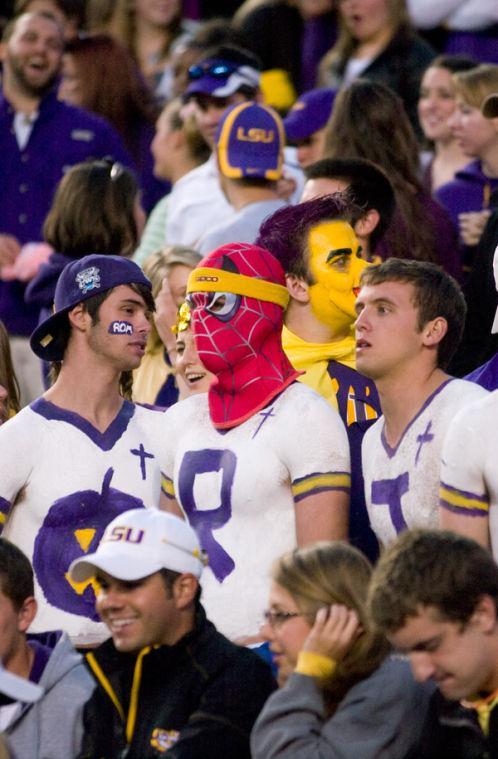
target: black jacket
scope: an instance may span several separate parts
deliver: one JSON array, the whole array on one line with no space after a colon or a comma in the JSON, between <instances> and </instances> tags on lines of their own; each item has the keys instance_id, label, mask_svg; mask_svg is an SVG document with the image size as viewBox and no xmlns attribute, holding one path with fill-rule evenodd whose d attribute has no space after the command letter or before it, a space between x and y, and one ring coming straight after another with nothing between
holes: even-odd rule
<instances>
[{"instance_id":1,"label":"black jacket","mask_svg":"<svg viewBox=\"0 0 498 759\"><path fill-rule=\"evenodd\" d=\"M162 757L167 748L168 759L250 759L249 736L254 722L275 685L268 666L253 651L231 644L206 618L201 607L197 615L196 628L174 645L143 649L139 654L124 654L117 651L111 639L87 656L87 662L98 684L93 696L86 705L84 719L85 735L79 759L147 759ZM136 689L136 700L131 694Z\"/></svg>"},{"instance_id":2,"label":"black jacket","mask_svg":"<svg viewBox=\"0 0 498 759\"><path fill-rule=\"evenodd\" d=\"M489 723L489 737L484 735L479 725L476 712L471 709L464 708L459 702L445 700L438 690L432 697L420 744L409 759L498 759L498 708L495 707L491 713Z\"/></svg>"},{"instance_id":3,"label":"black jacket","mask_svg":"<svg viewBox=\"0 0 498 759\"><path fill-rule=\"evenodd\" d=\"M450 367L450 372L459 376L464 376L486 362L498 352L498 335L490 332L498 305L498 298L493 269L494 252L498 244L498 190L494 190L489 204L492 212L476 249L473 267L465 287L465 294L468 308L463 338Z\"/></svg>"},{"instance_id":4,"label":"black jacket","mask_svg":"<svg viewBox=\"0 0 498 759\"><path fill-rule=\"evenodd\" d=\"M403 101L409 118L417 134L421 135L417 112L420 83L423 73L437 53L421 38L409 30L401 28L395 35L386 47L361 73L361 78L387 85L399 95ZM344 74L348 60L344 59L335 62L324 76L324 85L334 88L338 88L342 86Z\"/></svg>"}]
</instances>

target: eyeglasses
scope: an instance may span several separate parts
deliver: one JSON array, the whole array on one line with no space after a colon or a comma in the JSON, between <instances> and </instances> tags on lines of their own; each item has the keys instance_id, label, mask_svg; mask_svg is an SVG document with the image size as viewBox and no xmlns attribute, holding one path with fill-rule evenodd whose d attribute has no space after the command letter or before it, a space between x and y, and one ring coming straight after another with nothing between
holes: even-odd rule
<instances>
[{"instance_id":1,"label":"eyeglasses","mask_svg":"<svg viewBox=\"0 0 498 759\"><path fill-rule=\"evenodd\" d=\"M266 610L262 613L265 620L273 629L281 627L287 621L292 618L304 616L303 614L296 612L273 611L269 610Z\"/></svg>"},{"instance_id":2,"label":"eyeglasses","mask_svg":"<svg viewBox=\"0 0 498 759\"><path fill-rule=\"evenodd\" d=\"M215 63L198 64L191 66L188 70L188 76L189 80L194 81L198 80L206 76L210 76L216 79L225 79L235 72L239 67L233 64L225 62L219 62Z\"/></svg>"}]
</instances>

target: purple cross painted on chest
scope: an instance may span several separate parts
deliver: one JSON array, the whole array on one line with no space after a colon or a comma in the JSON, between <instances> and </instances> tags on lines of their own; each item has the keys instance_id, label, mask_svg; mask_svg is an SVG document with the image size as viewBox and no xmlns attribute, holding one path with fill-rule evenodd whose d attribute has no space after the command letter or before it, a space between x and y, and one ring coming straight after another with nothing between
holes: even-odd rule
<instances>
[{"instance_id":1,"label":"purple cross painted on chest","mask_svg":"<svg viewBox=\"0 0 498 759\"><path fill-rule=\"evenodd\" d=\"M141 442L138 449L129 449L132 454L140 457L140 466L141 470L142 480L146 480L146 459L153 459L154 455L145 451L145 448Z\"/></svg>"},{"instance_id":2,"label":"purple cross painted on chest","mask_svg":"<svg viewBox=\"0 0 498 759\"><path fill-rule=\"evenodd\" d=\"M254 439L263 425L270 417L274 417L275 415L273 412L273 407L265 411L262 411L257 415L263 417L261 421L252 436L253 440Z\"/></svg>"},{"instance_id":3,"label":"purple cross painted on chest","mask_svg":"<svg viewBox=\"0 0 498 759\"><path fill-rule=\"evenodd\" d=\"M415 460L415 466L417 465L422 449L423 445L426 443L430 443L434 438L434 434L430 432L432 425L432 421L429 421L424 432L417 436L416 440L419 445L416 453Z\"/></svg>"}]
</instances>

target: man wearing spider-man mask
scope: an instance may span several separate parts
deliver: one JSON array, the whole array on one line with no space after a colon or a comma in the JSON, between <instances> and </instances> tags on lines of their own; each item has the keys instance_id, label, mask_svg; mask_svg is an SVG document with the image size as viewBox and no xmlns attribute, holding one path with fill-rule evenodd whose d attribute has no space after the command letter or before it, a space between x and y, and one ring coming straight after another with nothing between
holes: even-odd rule
<instances>
[{"instance_id":1,"label":"man wearing spider-man mask","mask_svg":"<svg viewBox=\"0 0 498 759\"><path fill-rule=\"evenodd\" d=\"M203 599L209 618L231 639L256 642L268 591L268 580L272 562L286 550L321 539L344 539L347 535L350 472L347 434L337 412L320 395L296 380L298 374L282 350L281 333L288 297L282 265L266 250L250 244L236 243L220 247L204 258L190 276L187 291L197 349L202 362L216 377L207 394L195 395L166 411L168 437L162 441L164 488L171 501L172 510L180 508L195 529L210 559L203 583Z\"/></svg>"}]
</instances>

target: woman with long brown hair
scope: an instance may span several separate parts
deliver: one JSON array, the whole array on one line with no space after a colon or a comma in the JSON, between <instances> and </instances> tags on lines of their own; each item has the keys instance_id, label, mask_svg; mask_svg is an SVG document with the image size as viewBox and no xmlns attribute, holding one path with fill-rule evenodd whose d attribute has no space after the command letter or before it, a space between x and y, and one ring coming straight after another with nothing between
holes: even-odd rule
<instances>
[{"instance_id":1,"label":"woman with long brown hair","mask_svg":"<svg viewBox=\"0 0 498 759\"><path fill-rule=\"evenodd\" d=\"M116 0L112 14L103 27L91 31L107 32L127 48L133 56L150 88L162 103L172 96L172 85L173 75L171 65L172 54L179 46L190 38L198 26L195 22L183 18L181 0L169 0L159 3L154 0Z\"/></svg>"},{"instance_id":2,"label":"woman with long brown hair","mask_svg":"<svg viewBox=\"0 0 498 759\"><path fill-rule=\"evenodd\" d=\"M415 684L407 661L391 655L387 640L372 628L366 612L366 598L372 567L361 552L345 543L320 542L288 553L278 560L274 568L264 631L279 670L279 679L283 687L268 700L254 728L252 738L252 755L254 759L309 759L320 756L349 759L403 758L416 745L433 686Z\"/></svg>"},{"instance_id":3,"label":"woman with long brown hair","mask_svg":"<svg viewBox=\"0 0 498 759\"><path fill-rule=\"evenodd\" d=\"M423 72L435 56L435 52L426 42L416 35L410 24L405 0L339 0L339 35L336 43L322 60L320 67L320 85L337 89L346 86L360 76L371 81L382 82L390 87L401 97L413 127L418 130L417 103L420 80Z\"/></svg>"},{"instance_id":4,"label":"woman with long brown hair","mask_svg":"<svg viewBox=\"0 0 498 759\"><path fill-rule=\"evenodd\" d=\"M63 63L59 97L67 102L90 111L106 119L119 133L136 167L145 210L149 212L157 202L168 190L168 185L158 180L153 173L153 160L150 148L155 132L154 125L159 112L131 55L126 48L105 34L75 39L66 46Z\"/></svg>"},{"instance_id":5,"label":"woman with long brown hair","mask_svg":"<svg viewBox=\"0 0 498 759\"><path fill-rule=\"evenodd\" d=\"M332 115L326 128L325 155L332 158L367 158L381 167L387 174L394 188L397 208L393 219L382 241L374 252L384 258L392 256L436 262L452 275L460 278L460 264L455 233L448 217L442 208L423 187L419 175L419 150L416 138L399 97L388 87L380 83L358 79L339 93L335 101Z\"/></svg>"},{"instance_id":6,"label":"woman with long brown hair","mask_svg":"<svg viewBox=\"0 0 498 759\"><path fill-rule=\"evenodd\" d=\"M139 188L131 171L120 164L104 159L77 164L69 169L58 185L51 207L44 224L44 238L54 251L29 284L25 294L26 301L40 307L40 322L50 315L57 281L64 267L73 260L82 258L89 253L130 256L136 247L145 223L145 215L140 203Z\"/></svg>"},{"instance_id":7,"label":"woman with long brown hair","mask_svg":"<svg viewBox=\"0 0 498 759\"><path fill-rule=\"evenodd\" d=\"M20 410L19 386L15 374L13 366L8 335L3 323L0 320L0 425L6 421Z\"/></svg>"}]
</instances>

